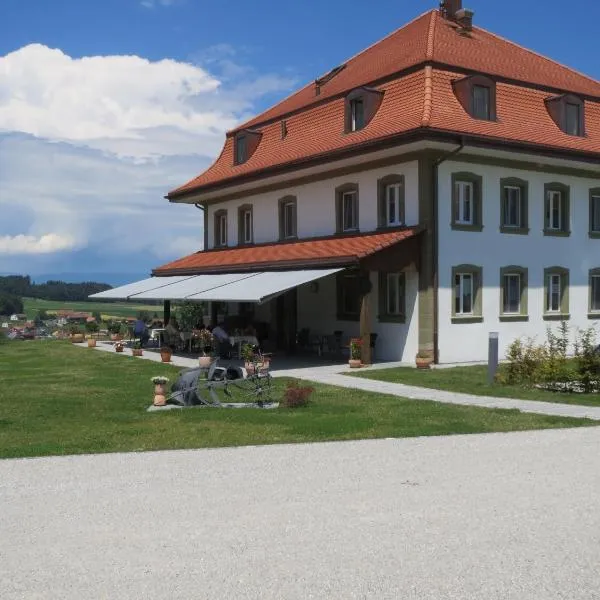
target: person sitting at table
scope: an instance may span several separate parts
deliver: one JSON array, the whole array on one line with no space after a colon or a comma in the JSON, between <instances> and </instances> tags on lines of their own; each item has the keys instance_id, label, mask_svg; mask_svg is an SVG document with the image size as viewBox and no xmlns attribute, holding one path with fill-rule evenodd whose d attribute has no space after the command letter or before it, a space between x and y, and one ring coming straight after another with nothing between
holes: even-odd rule
<instances>
[{"instance_id":1,"label":"person sitting at table","mask_svg":"<svg viewBox=\"0 0 600 600\"><path fill-rule=\"evenodd\" d=\"M139 317L135 322L133 330L134 338L139 338L141 347L144 347L147 343L150 337L148 329L145 322Z\"/></svg>"},{"instance_id":2,"label":"person sitting at table","mask_svg":"<svg viewBox=\"0 0 600 600\"><path fill-rule=\"evenodd\" d=\"M212 333L215 338L217 342L217 349L218 353L221 358L230 358L231 354L231 346L230 337L224 327L224 323L220 323L212 329Z\"/></svg>"},{"instance_id":3,"label":"person sitting at table","mask_svg":"<svg viewBox=\"0 0 600 600\"><path fill-rule=\"evenodd\" d=\"M166 345L176 349L181 343L180 333L178 323L175 317L172 317L166 327L164 333L164 341Z\"/></svg>"}]
</instances>

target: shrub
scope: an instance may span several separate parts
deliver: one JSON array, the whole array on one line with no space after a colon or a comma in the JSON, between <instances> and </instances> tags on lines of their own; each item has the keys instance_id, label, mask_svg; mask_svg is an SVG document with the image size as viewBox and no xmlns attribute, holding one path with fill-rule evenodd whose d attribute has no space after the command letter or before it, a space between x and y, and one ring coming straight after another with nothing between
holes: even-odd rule
<instances>
[{"instance_id":1,"label":"shrub","mask_svg":"<svg viewBox=\"0 0 600 600\"><path fill-rule=\"evenodd\" d=\"M585 393L590 393L599 389L600 369L600 354L596 342L596 331L592 326L584 330L579 330L575 345L575 359L578 378L582 386Z\"/></svg>"},{"instance_id":2,"label":"shrub","mask_svg":"<svg viewBox=\"0 0 600 600\"><path fill-rule=\"evenodd\" d=\"M284 393L282 405L286 408L295 408L304 407L308 405L310 401L310 397L314 390L314 388L307 386L301 386L296 382L289 382Z\"/></svg>"},{"instance_id":3,"label":"shrub","mask_svg":"<svg viewBox=\"0 0 600 600\"><path fill-rule=\"evenodd\" d=\"M524 341L519 338L514 341L509 347L507 353L507 358L508 362L503 371L503 378L509 384L521 384L534 382L538 380L541 367L545 359L545 351L544 346L535 345L535 338L528 338Z\"/></svg>"},{"instance_id":4,"label":"shrub","mask_svg":"<svg viewBox=\"0 0 600 600\"><path fill-rule=\"evenodd\" d=\"M85 327L86 327L87 332L92 333L97 333L99 330L99 326L97 321L89 321L91 322L87 322Z\"/></svg>"}]
</instances>

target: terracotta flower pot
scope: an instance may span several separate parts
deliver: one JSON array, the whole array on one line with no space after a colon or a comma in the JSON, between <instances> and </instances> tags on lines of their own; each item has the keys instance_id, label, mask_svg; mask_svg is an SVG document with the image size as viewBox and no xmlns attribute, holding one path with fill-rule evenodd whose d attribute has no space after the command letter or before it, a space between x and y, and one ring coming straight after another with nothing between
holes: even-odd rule
<instances>
[{"instance_id":1,"label":"terracotta flower pot","mask_svg":"<svg viewBox=\"0 0 600 600\"><path fill-rule=\"evenodd\" d=\"M139 348L139 349L134 348L133 350L132 348L132 355L138 357L144 356L143 355L143 349Z\"/></svg>"},{"instance_id":2,"label":"terracotta flower pot","mask_svg":"<svg viewBox=\"0 0 600 600\"><path fill-rule=\"evenodd\" d=\"M118 353L122 353L124 351L124 347L122 346L115 346L115 351Z\"/></svg>"},{"instance_id":3,"label":"terracotta flower pot","mask_svg":"<svg viewBox=\"0 0 600 600\"><path fill-rule=\"evenodd\" d=\"M123 338L124 337L120 334L111 334L110 338L112 342L113 341L121 341Z\"/></svg>"},{"instance_id":4,"label":"terracotta flower pot","mask_svg":"<svg viewBox=\"0 0 600 600\"><path fill-rule=\"evenodd\" d=\"M96 339L88 339L87 342L87 344L89 348L93 348L96 347Z\"/></svg>"},{"instance_id":5,"label":"terracotta flower pot","mask_svg":"<svg viewBox=\"0 0 600 600\"><path fill-rule=\"evenodd\" d=\"M170 351L166 351L162 350L160 354L162 362L167 363L171 361L171 358L172 354Z\"/></svg>"},{"instance_id":6,"label":"terracotta flower pot","mask_svg":"<svg viewBox=\"0 0 600 600\"><path fill-rule=\"evenodd\" d=\"M81 343L85 341L85 337L84 334L73 334L72 333L71 338L72 343Z\"/></svg>"},{"instance_id":7,"label":"terracotta flower pot","mask_svg":"<svg viewBox=\"0 0 600 600\"><path fill-rule=\"evenodd\" d=\"M352 368L360 368L362 365L362 363L360 359L350 359L349 362L349 367Z\"/></svg>"},{"instance_id":8,"label":"terracotta flower pot","mask_svg":"<svg viewBox=\"0 0 600 600\"><path fill-rule=\"evenodd\" d=\"M155 393L153 404L156 406L164 406L166 403L166 398L165 394L166 392L166 388L165 384L155 384L154 394Z\"/></svg>"},{"instance_id":9,"label":"terracotta flower pot","mask_svg":"<svg viewBox=\"0 0 600 600\"><path fill-rule=\"evenodd\" d=\"M416 360L416 365L417 369L430 369L431 363L432 363L432 359L427 357L421 358L423 357L417 357Z\"/></svg>"},{"instance_id":10,"label":"terracotta flower pot","mask_svg":"<svg viewBox=\"0 0 600 600\"><path fill-rule=\"evenodd\" d=\"M199 358L199 366L202 368L209 368L211 364L213 361L213 357L209 356L202 356L200 357Z\"/></svg>"}]
</instances>

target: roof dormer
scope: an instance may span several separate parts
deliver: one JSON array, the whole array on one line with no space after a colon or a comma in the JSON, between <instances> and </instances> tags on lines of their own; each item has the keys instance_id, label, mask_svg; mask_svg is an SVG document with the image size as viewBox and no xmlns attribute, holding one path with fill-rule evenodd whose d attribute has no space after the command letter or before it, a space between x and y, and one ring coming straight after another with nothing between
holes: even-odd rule
<instances>
[{"instance_id":1,"label":"roof dormer","mask_svg":"<svg viewBox=\"0 0 600 600\"><path fill-rule=\"evenodd\" d=\"M381 104L384 92L366 87L360 87L350 92L345 99L345 132L348 133L360 130L367 126L375 115Z\"/></svg>"},{"instance_id":2,"label":"roof dormer","mask_svg":"<svg viewBox=\"0 0 600 600\"><path fill-rule=\"evenodd\" d=\"M259 144L262 136L261 132L250 130L241 130L234 135L234 165L239 165L245 163L252 156Z\"/></svg>"},{"instance_id":3,"label":"roof dormer","mask_svg":"<svg viewBox=\"0 0 600 600\"><path fill-rule=\"evenodd\" d=\"M561 131L569 135L585 137L585 102L580 98L572 94L563 94L545 100L546 108L550 116Z\"/></svg>"},{"instance_id":4,"label":"roof dormer","mask_svg":"<svg viewBox=\"0 0 600 600\"><path fill-rule=\"evenodd\" d=\"M454 81L453 80L452 85L455 95L465 111L472 117L479 120L496 121L497 117L496 108L496 84L494 80L484 75L471 75Z\"/></svg>"}]
</instances>

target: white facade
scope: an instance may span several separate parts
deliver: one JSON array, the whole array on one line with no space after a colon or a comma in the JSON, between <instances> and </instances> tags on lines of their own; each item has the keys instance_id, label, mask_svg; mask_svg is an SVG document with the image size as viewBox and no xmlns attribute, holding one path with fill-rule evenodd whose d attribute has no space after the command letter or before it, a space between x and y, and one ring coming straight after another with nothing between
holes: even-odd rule
<instances>
[{"instance_id":1,"label":"white facade","mask_svg":"<svg viewBox=\"0 0 600 600\"><path fill-rule=\"evenodd\" d=\"M569 270L569 327L585 329L596 322L588 318L588 282L589 270L600 266L600 240L589 238L589 190L599 185L599 179L577 177L462 162L457 161L445 161L439 168L439 295L438 310L440 363L479 361L486 359L489 332L499 332L500 354L504 356L508 345L518 337L537 337L541 343L545 338L547 325L555 328L559 323L544 320L544 268L559 266ZM451 229L451 175L457 172L470 172L482 177L482 231L460 231ZM462 264L470 264L482 267L482 323L452 323L452 304L454 300L452 268ZM500 233L500 178L515 177L528 181L528 219L529 231L527 235ZM500 322L500 269L509 265L528 268L528 322ZM570 237L544 236L544 184L556 182L570 186Z\"/></svg>"}]
</instances>

